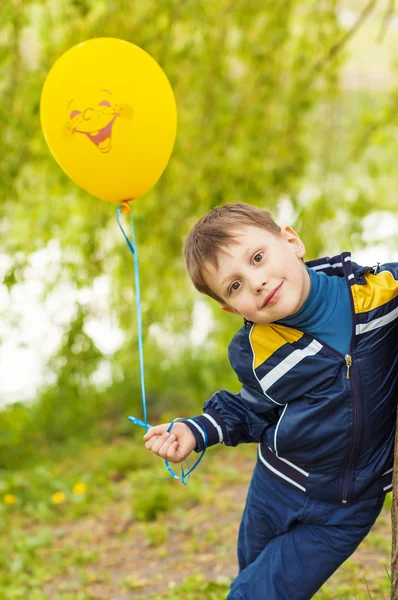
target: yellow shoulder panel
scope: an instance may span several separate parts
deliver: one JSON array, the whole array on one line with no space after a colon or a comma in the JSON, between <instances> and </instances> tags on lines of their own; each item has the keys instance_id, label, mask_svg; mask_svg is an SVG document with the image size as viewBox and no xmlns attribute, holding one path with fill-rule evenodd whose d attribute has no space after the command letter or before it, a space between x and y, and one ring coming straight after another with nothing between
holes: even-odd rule
<instances>
[{"instance_id":1,"label":"yellow shoulder panel","mask_svg":"<svg viewBox=\"0 0 398 600\"><path fill-rule=\"evenodd\" d=\"M365 276L367 284L363 285L354 284L352 287L355 309L355 313L362 313L370 311L383 305L390 301L398 295L398 281L394 279L392 273L388 271L384 271L376 275L368 273Z\"/></svg>"},{"instance_id":2,"label":"yellow shoulder panel","mask_svg":"<svg viewBox=\"0 0 398 600\"><path fill-rule=\"evenodd\" d=\"M262 325L257 323L252 329L251 334L251 340L254 356L254 368L256 368L265 361L276 351L286 343L292 343L298 340L304 335L301 331L281 325L269 324Z\"/></svg>"}]
</instances>

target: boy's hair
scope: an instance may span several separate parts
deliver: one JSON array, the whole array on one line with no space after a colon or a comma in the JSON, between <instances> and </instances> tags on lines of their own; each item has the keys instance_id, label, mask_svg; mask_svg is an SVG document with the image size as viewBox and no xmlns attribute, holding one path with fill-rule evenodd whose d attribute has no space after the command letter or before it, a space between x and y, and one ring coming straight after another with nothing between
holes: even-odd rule
<instances>
[{"instance_id":1,"label":"boy's hair","mask_svg":"<svg viewBox=\"0 0 398 600\"><path fill-rule=\"evenodd\" d=\"M206 284L203 275L205 268L205 263L209 263L216 268L218 267L218 257L220 252L225 252L225 247L236 239L233 231L242 226L253 226L262 228L276 235L280 234L281 229L267 211L241 202L236 202L223 205L215 208L210 211L199 220L190 232L185 242L184 253L188 273L196 289L200 292L206 294L220 303L225 303Z\"/></svg>"}]
</instances>

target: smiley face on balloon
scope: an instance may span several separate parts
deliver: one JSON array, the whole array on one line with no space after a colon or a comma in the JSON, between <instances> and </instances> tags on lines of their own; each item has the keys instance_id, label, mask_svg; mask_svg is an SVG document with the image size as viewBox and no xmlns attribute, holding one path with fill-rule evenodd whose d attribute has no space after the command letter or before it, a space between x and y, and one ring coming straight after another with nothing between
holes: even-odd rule
<instances>
[{"instance_id":1,"label":"smiley face on balloon","mask_svg":"<svg viewBox=\"0 0 398 600\"><path fill-rule=\"evenodd\" d=\"M74 98L69 101L67 106L68 120L65 125L65 139L72 139L75 134L80 134L86 137L92 143L96 146L101 153L108 153L112 148L112 134L114 124L117 118L126 119L131 119L133 114L133 108L128 104L120 104L114 100L111 90L105 89L100 89L97 94L92 94L92 98Z\"/></svg>"},{"instance_id":2,"label":"smiley face on balloon","mask_svg":"<svg viewBox=\"0 0 398 600\"><path fill-rule=\"evenodd\" d=\"M109 202L124 203L141 197L156 183L168 163L176 138L177 116L174 95L167 77L156 61L146 52L130 42L113 38L96 38L79 44L66 51L54 64L44 83L41 97L40 116L45 139L54 157L60 166L72 180L92 195Z\"/></svg>"}]
</instances>

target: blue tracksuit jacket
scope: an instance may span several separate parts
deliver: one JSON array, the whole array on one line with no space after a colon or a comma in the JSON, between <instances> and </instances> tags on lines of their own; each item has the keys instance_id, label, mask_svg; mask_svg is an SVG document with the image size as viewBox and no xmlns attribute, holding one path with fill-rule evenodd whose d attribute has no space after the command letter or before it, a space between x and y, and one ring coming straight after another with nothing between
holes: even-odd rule
<instances>
[{"instance_id":1,"label":"blue tracksuit jacket","mask_svg":"<svg viewBox=\"0 0 398 600\"><path fill-rule=\"evenodd\" d=\"M205 427L209 446L219 442L233 446L240 443L259 442L258 458L263 468L314 498L342 503L378 496L391 489L396 412L398 397L398 262L364 268L351 261L351 255L345 252L338 256L310 261L307 265L332 277L345 277L351 292L353 324L350 352L344 356L321 340L301 331L277 324L260 325L246 322L233 339L229 348L229 360L243 386L237 395L225 390L216 392L205 404L203 415L185 421L196 437L198 450L203 449Z\"/></svg>"}]
</instances>

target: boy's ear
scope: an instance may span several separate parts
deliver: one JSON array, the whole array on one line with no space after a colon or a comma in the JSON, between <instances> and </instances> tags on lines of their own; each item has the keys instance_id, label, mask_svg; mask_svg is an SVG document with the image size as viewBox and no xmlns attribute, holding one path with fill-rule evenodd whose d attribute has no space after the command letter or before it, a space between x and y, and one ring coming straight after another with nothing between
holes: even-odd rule
<instances>
[{"instance_id":1,"label":"boy's ear","mask_svg":"<svg viewBox=\"0 0 398 600\"><path fill-rule=\"evenodd\" d=\"M232 308L227 305L223 304L220 304L220 308L225 311L230 313L235 314L240 316L238 312Z\"/></svg>"},{"instance_id":2,"label":"boy's ear","mask_svg":"<svg viewBox=\"0 0 398 600\"><path fill-rule=\"evenodd\" d=\"M293 246L295 251L298 258L303 259L305 252L305 246L303 242L299 236L292 227L288 226L281 226L281 232L282 236Z\"/></svg>"}]
</instances>

